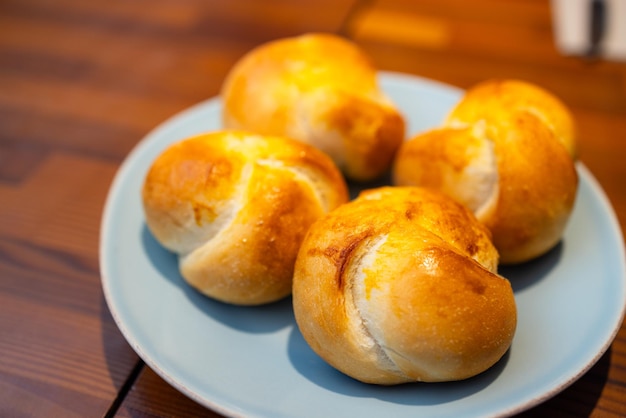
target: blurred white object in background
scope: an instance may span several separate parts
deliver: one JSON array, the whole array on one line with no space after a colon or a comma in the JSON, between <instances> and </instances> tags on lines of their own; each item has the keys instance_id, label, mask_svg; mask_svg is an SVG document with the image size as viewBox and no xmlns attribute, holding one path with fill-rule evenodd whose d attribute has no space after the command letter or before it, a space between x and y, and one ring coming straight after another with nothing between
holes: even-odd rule
<instances>
[{"instance_id":1,"label":"blurred white object in background","mask_svg":"<svg viewBox=\"0 0 626 418\"><path fill-rule=\"evenodd\" d=\"M582 55L617 60L626 60L626 0L551 0L555 44L558 50L565 55Z\"/></svg>"}]
</instances>

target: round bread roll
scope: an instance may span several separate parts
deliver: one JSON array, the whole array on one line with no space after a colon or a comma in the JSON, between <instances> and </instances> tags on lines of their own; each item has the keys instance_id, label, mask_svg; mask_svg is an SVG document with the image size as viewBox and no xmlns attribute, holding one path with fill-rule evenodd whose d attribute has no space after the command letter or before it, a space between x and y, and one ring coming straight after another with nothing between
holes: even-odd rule
<instances>
[{"instance_id":1,"label":"round bread roll","mask_svg":"<svg viewBox=\"0 0 626 418\"><path fill-rule=\"evenodd\" d=\"M403 143L396 157L393 170L393 184L401 186L418 186L438 189L465 205L491 230L494 243L499 252L501 264L522 263L546 253L560 241L574 205L578 184L578 178L572 153L576 150L571 136L557 136L557 132L571 132L571 122L563 122L566 118L552 117L565 114L549 100L543 102L545 110L542 114L536 87L519 82L489 82L469 91L449 116L447 124L438 129L421 133ZM515 92L520 98L516 105ZM536 99L532 106L524 106Z\"/></svg>"},{"instance_id":2,"label":"round bread roll","mask_svg":"<svg viewBox=\"0 0 626 418\"><path fill-rule=\"evenodd\" d=\"M158 242L179 256L179 268L182 276L190 285L206 295L221 301L241 305L256 305L275 301L291 294L292 276L297 252L305 233L313 221L330 210L347 201L348 195L344 179L329 157L311 146L281 137L262 136L238 131L221 131L199 135L173 144L160 154L149 169L143 185L142 196L147 225Z\"/></svg>"},{"instance_id":3,"label":"round bread roll","mask_svg":"<svg viewBox=\"0 0 626 418\"><path fill-rule=\"evenodd\" d=\"M239 60L226 77L221 92L223 103L223 124L225 128L249 130L263 134L283 135L311 144L328 154L349 179L360 181L372 180L388 170L398 147L403 140L405 126L403 117L379 88L375 69L361 50L354 44L340 37L328 34L310 34L277 40L257 47Z\"/></svg>"},{"instance_id":4,"label":"round bread roll","mask_svg":"<svg viewBox=\"0 0 626 418\"><path fill-rule=\"evenodd\" d=\"M365 191L356 199L328 213L312 225L301 246L294 273L293 304L297 324L306 341L315 352L333 367L362 382L387 385L416 381L435 382L465 379L485 371L497 362L509 348L515 332L517 317L514 296L509 282L497 274L498 254L490 240L489 231L477 221L468 209L443 194L429 189L405 187L385 187Z\"/></svg>"}]
</instances>

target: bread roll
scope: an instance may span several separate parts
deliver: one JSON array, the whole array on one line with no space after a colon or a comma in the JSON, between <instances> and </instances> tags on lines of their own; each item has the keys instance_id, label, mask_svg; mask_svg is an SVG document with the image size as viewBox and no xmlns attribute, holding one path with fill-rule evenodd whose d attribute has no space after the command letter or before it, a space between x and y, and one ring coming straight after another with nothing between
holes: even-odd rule
<instances>
[{"instance_id":1,"label":"bread roll","mask_svg":"<svg viewBox=\"0 0 626 418\"><path fill-rule=\"evenodd\" d=\"M310 224L320 216L348 199L344 178L328 156L308 145L281 137L262 136L238 131L221 131L199 135L173 144L157 157L148 172L143 185L142 196L147 225L156 239L165 247L178 255L180 272L186 281L199 291L218 300L239 305L256 305L275 301L290 294L295 260L300 243Z\"/></svg>"},{"instance_id":2,"label":"bread roll","mask_svg":"<svg viewBox=\"0 0 626 418\"><path fill-rule=\"evenodd\" d=\"M498 255L489 238L489 231L477 221L468 209L439 192L423 188L385 187L363 192L357 199L334 210L319 219L312 225L303 242L296 263L293 292L293 306L298 327L311 348L336 369L363 382L388 385L416 381L438 382L465 379L484 371L496 363L510 347L516 327L516 306L510 283L496 273Z\"/></svg>"},{"instance_id":3,"label":"bread roll","mask_svg":"<svg viewBox=\"0 0 626 418\"><path fill-rule=\"evenodd\" d=\"M375 68L356 45L342 38L328 34L309 34L302 36L277 40L260 46L248 53L236 63L223 83L221 94L223 102L223 125L228 128L249 130L263 134L284 135L313 145L329 155L348 178L360 181L372 180L388 170L397 149L404 137L404 118L378 87Z\"/></svg>"},{"instance_id":4,"label":"bread roll","mask_svg":"<svg viewBox=\"0 0 626 418\"><path fill-rule=\"evenodd\" d=\"M478 219L491 230L494 243L500 254L500 261L504 264L521 263L537 257L552 249L560 240L572 211L578 187L578 179L574 161L575 145L572 137L561 133L573 131L571 120L564 117L563 109L552 100L541 101L538 88L519 82L502 82L492 81L470 90L451 113L446 124L440 128L418 134L403 144L396 157L393 170L394 185L430 187L444 192L472 210Z\"/></svg>"}]
</instances>

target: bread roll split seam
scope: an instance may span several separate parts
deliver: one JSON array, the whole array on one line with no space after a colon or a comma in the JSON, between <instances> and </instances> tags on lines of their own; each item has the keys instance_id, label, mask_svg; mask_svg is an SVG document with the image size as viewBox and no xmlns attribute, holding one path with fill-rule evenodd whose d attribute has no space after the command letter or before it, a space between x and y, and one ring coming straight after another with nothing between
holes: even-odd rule
<instances>
[{"instance_id":1,"label":"bread roll split seam","mask_svg":"<svg viewBox=\"0 0 626 418\"><path fill-rule=\"evenodd\" d=\"M376 333L376 324L369 321L367 317L363 314L358 303L355 301L359 300L358 293L361 288L357 285L364 282L364 269L375 261L375 255L378 248L383 244L387 237L381 236L373 239L369 237L359 241L357 245L352 249L351 254L361 254L357 257L349 257L346 268L342 268L342 275L348 275L358 277L354 280L345 280L345 284L344 295L346 299L346 313L350 321L354 324L358 324L354 329L357 333L361 333L358 339L363 347L371 347L373 357L377 363L381 370L386 370L392 373L406 377L388 354L388 348L381 344L381 339L379 333Z\"/></svg>"},{"instance_id":2,"label":"bread roll split seam","mask_svg":"<svg viewBox=\"0 0 626 418\"><path fill-rule=\"evenodd\" d=\"M376 348L379 355L380 363L381 368L399 376L407 381L411 380L393 360L389 353L394 351L392 348L384 344L384 335L380 330L376 321L372 320L371 315L367 315L367 306L358 302L366 299L365 280L365 271L375 264L378 249L384 244L387 239L388 235L385 234L373 239L369 238L365 240L369 242L363 256L351 263L356 265L352 274L356 278L349 282L349 289L346 293L348 315L354 320L358 320L362 324L362 328L367 338L371 339L373 344Z\"/></svg>"}]
</instances>

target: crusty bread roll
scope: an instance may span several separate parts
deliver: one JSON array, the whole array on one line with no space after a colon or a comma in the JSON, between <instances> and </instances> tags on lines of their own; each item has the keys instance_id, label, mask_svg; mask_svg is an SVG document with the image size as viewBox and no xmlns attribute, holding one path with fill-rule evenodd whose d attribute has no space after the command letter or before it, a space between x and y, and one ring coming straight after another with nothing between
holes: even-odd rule
<instances>
[{"instance_id":1,"label":"crusty bread roll","mask_svg":"<svg viewBox=\"0 0 626 418\"><path fill-rule=\"evenodd\" d=\"M477 221L468 209L439 192L422 188L384 187L365 191L356 199L332 211L315 222L304 239L297 258L294 276L293 303L296 321L303 336L313 350L336 369L363 382L388 385L414 381L438 382L465 379L484 371L496 363L510 347L516 327L516 306L510 283L496 273L498 255L489 238L489 231Z\"/></svg>"},{"instance_id":2,"label":"crusty bread roll","mask_svg":"<svg viewBox=\"0 0 626 418\"><path fill-rule=\"evenodd\" d=\"M301 240L312 222L326 212L347 201L348 195L344 179L329 157L307 144L280 137L263 136L237 131L220 131L200 135L175 143L158 156L148 171L143 187L142 196L147 225L154 236L163 246L179 255L179 268L184 279L197 290L217 300L239 305L257 305L281 299L290 293L295 260Z\"/></svg>"},{"instance_id":3,"label":"crusty bread roll","mask_svg":"<svg viewBox=\"0 0 626 418\"><path fill-rule=\"evenodd\" d=\"M371 180L379 176L389 168L395 152L404 138L404 118L378 87L376 72L369 60L356 45L340 37L328 34L309 34L297 37L281 39L259 46L241 58L231 70L223 84L221 94L223 102L222 124L227 128L248 130L264 134L284 135L313 145L329 155L348 178L359 181Z\"/></svg>"},{"instance_id":4,"label":"crusty bread roll","mask_svg":"<svg viewBox=\"0 0 626 418\"><path fill-rule=\"evenodd\" d=\"M564 134L573 132L572 123L560 105L536 87L522 82L493 81L484 83L469 91L450 114L447 123L440 128L418 134L401 145L394 163L393 180L394 185L431 187L442 191L464 204L491 230L494 243L499 252L501 264L511 264L525 262L546 253L560 241L574 205L578 184L574 158L576 146L572 136Z\"/></svg>"}]
</instances>

